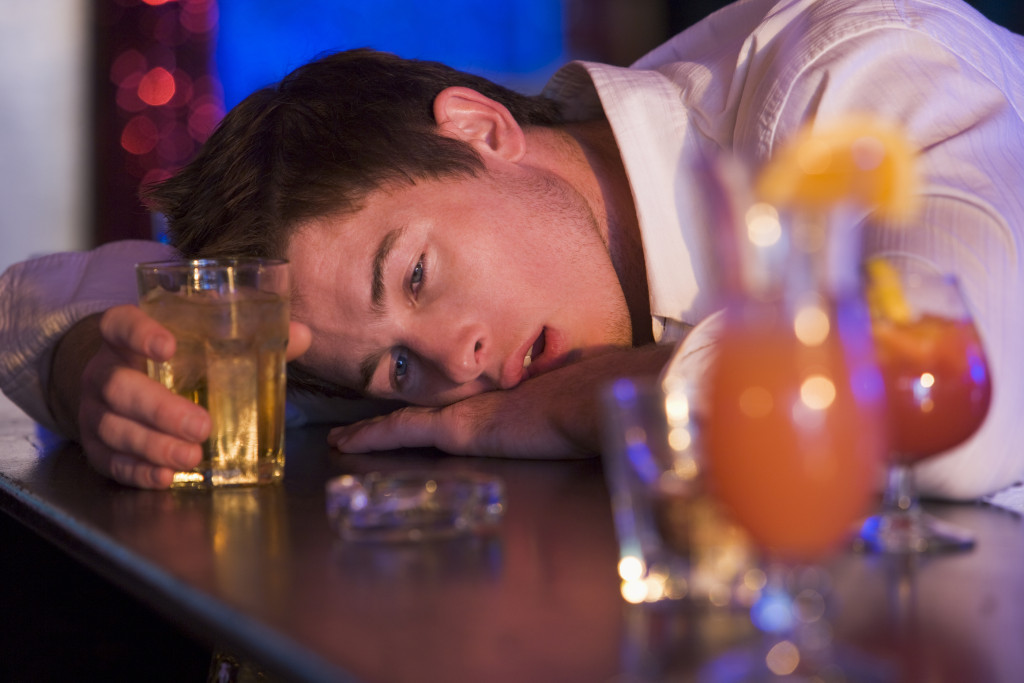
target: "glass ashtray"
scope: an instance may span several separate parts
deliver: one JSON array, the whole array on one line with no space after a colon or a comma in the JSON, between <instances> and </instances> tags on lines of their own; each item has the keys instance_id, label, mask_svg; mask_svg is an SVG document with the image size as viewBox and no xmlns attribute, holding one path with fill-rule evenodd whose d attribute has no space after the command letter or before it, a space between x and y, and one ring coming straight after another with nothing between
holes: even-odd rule
<instances>
[{"instance_id":1,"label":"glass ashtray","mask_svg":"<svg viewBox=\"0 0 1024 683\"><path fill-rule=\"evenodd\" d=\"M496 525L504 514L505 504L504 482L497 477L476 473L412 471L342 475L331 479L326 484L327 514L331 525L338 537L346 541L367 541L400 542L445 539L483 531Z\"/></svg>"}]
</instances>

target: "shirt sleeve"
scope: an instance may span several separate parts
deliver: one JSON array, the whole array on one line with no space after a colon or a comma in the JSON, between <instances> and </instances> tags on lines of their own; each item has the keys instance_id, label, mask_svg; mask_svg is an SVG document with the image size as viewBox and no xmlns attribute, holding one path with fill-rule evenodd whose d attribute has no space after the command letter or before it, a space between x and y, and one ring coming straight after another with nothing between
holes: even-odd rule
<instances>
[{"instance_id":1,"label":"shirt sleeve","mask_svg":"<svg viewBox=\"0 0 1024 683\"><path fill-rule=\"evenodd\" d=\"M134 266L137 262L173 258L178 254L172 247L155 242L127 240L107 244L91 251L58 253L15 264L0 276L0 389L25 412L46 428L56 431L56 425L47 406L46 395L54 346L75 323L92 314L117 305L137 302L137 291Z\"/></svg>"}]
</instances>

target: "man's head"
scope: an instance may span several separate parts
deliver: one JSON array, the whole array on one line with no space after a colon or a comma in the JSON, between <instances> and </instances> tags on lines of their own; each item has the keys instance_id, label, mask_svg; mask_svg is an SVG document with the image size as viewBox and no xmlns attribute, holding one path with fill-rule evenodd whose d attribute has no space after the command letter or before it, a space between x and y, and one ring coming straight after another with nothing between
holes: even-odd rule
<instances>
[{"instance_id":1,"label":"man's head","mask_svg":"<svg viewBox=\"0 0 1024 683\"><path fill-rule=\"evenodd\" d=\"M259 91L232 110L193 163L151 193L154 206L169 215L172 241L188 256L249 254L287 257L293 264L293 317L311 327L314 342L292 373L328 390L337 387L418 404L442 405L490 389L505 388L601 347L630 345L629 311L608 249L608 227L598 182L579 141L560 126L557 106L541 98L530 98L436 64L410 61L366 51L336 54L299 69L275 87Z\"/></svg>"},{"instance_id":2,"label":"man's head","mask_svg":"<svg viewBox=\"0 0 1024 683\"><path fill-rule=\"evenodd\" d=\"M186 256L283 255L293 226L312 217L355 212L369 193L386 183L470 175L481 170L480 160L470 146L438 132L433 109L435 97L447 87L467 86L504 105L522 126L551 126L561 122L557 105L546 99L521 95L483 79L434 62L401 59L393 55L364 49L328 55L294 70L278 84L256 91L229 112L194 160L172 178L145 192L150 206L168 217L170 241Z\"/></svg>"}]
</instances>

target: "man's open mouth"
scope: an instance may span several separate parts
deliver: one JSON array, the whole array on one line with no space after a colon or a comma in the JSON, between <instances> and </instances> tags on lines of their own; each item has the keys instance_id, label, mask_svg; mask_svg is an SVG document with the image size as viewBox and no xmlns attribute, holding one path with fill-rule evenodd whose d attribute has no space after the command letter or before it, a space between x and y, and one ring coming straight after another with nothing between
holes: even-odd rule
<instances>
[{"instance_id":1,"label":"man's open mouth","mask_svg":"<svg viewBox=\"0 0 1024 683\"><path fill-rule=\"evenodd\" d=\"M541 333L527 352L523 361L523 367L528 368L532 363L534 359L538 357L543 353L545 346L545 333L543 329Z\"/></svg>"}]
</instances>

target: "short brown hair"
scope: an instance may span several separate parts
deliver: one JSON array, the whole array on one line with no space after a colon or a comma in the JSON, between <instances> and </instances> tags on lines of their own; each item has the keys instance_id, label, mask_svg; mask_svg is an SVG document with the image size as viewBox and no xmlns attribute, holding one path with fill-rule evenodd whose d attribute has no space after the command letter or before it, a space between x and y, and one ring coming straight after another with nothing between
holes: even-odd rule
<instances>
[{"instance_id":1,"label":"short brown hair","mask_svg":"<svg viewBox=\"0 0 1024 683\"><path fill-rule=\"evenodd\" d=\"M522 95L484 79L434 62L404 59L385 53L360 49L327 55L296 69L277 84L254 92L227 114L193 161L169 179L144 190L146 204L167 216L170 242L189 258L240 255L283 257L291 227L303 219L358 210L365 196L385 183L473 174L481 169L481 159L468 144L438 134L433 115L434 98L449 86L467 86L505 105L521 126L554 126L562 122L558 105L543 97Z\"/></svg>"}]
</instances>

